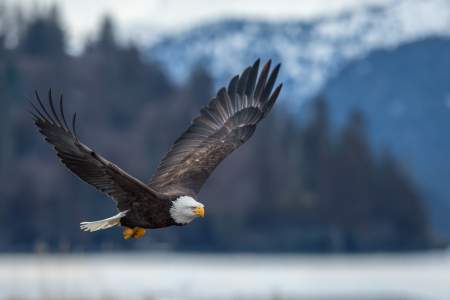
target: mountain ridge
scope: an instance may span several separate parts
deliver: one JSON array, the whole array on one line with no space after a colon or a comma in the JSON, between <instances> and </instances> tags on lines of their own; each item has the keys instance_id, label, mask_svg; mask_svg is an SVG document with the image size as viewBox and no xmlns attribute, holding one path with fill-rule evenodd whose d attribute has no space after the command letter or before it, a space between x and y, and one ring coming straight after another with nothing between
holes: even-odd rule
<instances>
[{"instance_id":1,"label":"mountain ridge","mask_svg":"<svg viewBox=\"0 0 450 300\"><path fill-rule=\"evenodd\" d=\"M420 184L433 214L436 227L450 236L450 223L447 217L450 212L450 189L448 183L450 176L450 161L447 156L450 151L450 143L447 136L450 126L450 40L435 37L403 45L395 49L375 51L363 59L357 60L347 65L339 74L328 81L321 93L328 101L335 130L342 127L345 120L354 109L361 111L366 116L370 140L377 152L388 146L403 162L407 170Z\"/></svg>"},{"instance_id":2,"label":"mountain ridge","mask_svg":"<svg viewBox=\"0 0 450 300\"><path fill-rule=\"evenodd\" d=\"M286 82L284 93L291 111L296 111L319 91L328 79L337 73L348 62L368 55L373 50L394 48L406 43L432 36L450 37L450 3L440 0L433 1L397 1L385 6L377 6L371 5L348 11L332 16L324 16L311 21L283 21L273 22L236 19L219 21L201 25L163 38L157 43L148 48L146 52L151 59L162 63L173 78L178 81L185 81L193 69L199 67L209 70L217 88L222 85L239 69L249 64L259 57L283 63L283 68L280 79Z\"/></svg>"}]
</instances>

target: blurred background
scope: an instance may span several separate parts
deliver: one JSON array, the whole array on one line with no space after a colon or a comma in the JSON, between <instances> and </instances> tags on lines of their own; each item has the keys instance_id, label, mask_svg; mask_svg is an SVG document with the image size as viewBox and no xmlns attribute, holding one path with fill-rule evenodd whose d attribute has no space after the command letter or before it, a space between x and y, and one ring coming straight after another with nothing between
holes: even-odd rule
<instances>
[{"instance_id":1,"label":"blurred background","mask_svg":"<svg viewBox=\"0 0 450 300\"><path fill-rule=\"evenodd\" d=\"M450 299L450 255L446 248L450 233L450 2L446 0L301 1L235 0L75 1L63 0L0 0L0 225L0 299ZM219 166L198 197L206 206L207 217L183 228L152 230L141 241L123 241L120 228L88 234L79 230L80 221L106 218L115 213L114 203L68 172L38 134L26 109L35 89L45 95L49 89L65 95L67 112L77 112L79 119L78 132L82 141L138 178L147 181L168 148L220 87L258 58L283 63L279 79L286 83L275 109L255 133L254 137Z\"/></svg>"}]
</instances>

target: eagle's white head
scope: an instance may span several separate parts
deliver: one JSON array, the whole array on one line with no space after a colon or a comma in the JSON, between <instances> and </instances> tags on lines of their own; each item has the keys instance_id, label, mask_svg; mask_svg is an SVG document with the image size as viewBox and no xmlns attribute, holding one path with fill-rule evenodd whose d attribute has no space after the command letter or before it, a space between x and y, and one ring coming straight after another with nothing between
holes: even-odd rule
<instances>
[{"instance_id":1,"label":"eagle's white head","mask_svg":"<svg viewBox=\"0 0 450 300\"><path fill-rule=\"evenodd\" d=\"M172 218L176 223L181 224L186 224L190 222L197 217L204 217L205 214L204 205L200 203L193 198L189 196L181 196L172 202L172 206L170 209L170 214Z\"/></svg>"}]
</instances>

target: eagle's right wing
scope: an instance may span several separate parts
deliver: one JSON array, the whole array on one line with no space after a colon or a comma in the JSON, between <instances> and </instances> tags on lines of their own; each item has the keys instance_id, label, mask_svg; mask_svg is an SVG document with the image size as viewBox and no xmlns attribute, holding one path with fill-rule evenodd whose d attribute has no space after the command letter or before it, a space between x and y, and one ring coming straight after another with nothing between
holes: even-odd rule
<instances>
[{"instance_id":1,"label":"eagle's right wing","mask_svg":"<svg viewBox=\"0 0 450 300\"><path fill-rule=\"evenodd\" d=\"M146 196L153 195L155 199L163 195L158 194L149 187L104 158L79 141L75 129L76 114L74 114L72 121L72 131L69 127L66 121L63 109L63 99L61 95L60 100L59 114L55 109L52 98L51 91L49 91L48 107L44 106L37 93L35 94L40 108L31 102L33 109L31 113L34 119L35 124L47 142L53 145L63 164L80 178L111 197L117 204L118 209L121 211L127 210L130 206L132 202L141 196Z\"/></svg>"}]
</instances>

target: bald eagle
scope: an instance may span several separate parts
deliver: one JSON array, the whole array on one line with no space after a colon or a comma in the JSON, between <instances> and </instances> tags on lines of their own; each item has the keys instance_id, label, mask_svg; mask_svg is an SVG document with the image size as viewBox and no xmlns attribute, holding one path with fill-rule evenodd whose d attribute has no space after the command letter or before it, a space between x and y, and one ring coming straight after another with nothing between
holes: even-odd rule
<instances>
[{"instance_id":1,"label":"bald eagle","mask_svg":"<svg viewBox=\"0 0 450 300\"><path fill-rule=\"evenodd\" d=\"M54 148L63 164L81 179L107 195L114 200L118 209L118 214L103 220L79 223L81 230L91 232L119 225L123 226L123 236L126 240L132 237L138 239L145 234L145 229L186 225L198 217L204 217L205 212L204 205L197 201L197 195L208 177L222 160L251 137L258 123L266 116L273 106L282 88L282 83L273 90L280 67L279 63L271 72L271 60L267 62L259 73L259 58L253 65L246 68L241 74L232 78L227 88L221 88L216 95L192 122L188 129L177 139L159 165L150 182L146 184L130 175L81 142L76 134L76 112L73 116L71 127L67 123L64 111L62 94L59 100L59 107L55 107L50 90L48 97L48 105L44 105L36 91L36 102L32 104L32 116L39 131Z\"/></svg>"}]
</instances>

